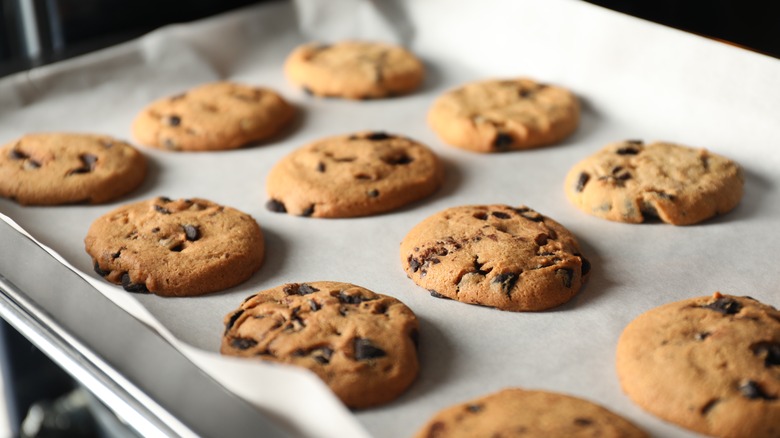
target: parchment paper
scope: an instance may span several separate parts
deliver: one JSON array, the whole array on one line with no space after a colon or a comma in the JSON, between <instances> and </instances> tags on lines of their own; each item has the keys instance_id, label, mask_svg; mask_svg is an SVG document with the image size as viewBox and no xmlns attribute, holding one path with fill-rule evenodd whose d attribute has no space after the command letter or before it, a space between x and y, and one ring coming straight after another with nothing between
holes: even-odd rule
<instances>
[{"instance_id":1,"label":"parchment paper","mask_svg":"<svg viewBox=\"0 0 780 438\"><path fill-rule=\"evenodd\" d=\"M291 2L259 5L191 24L171 26L124 45L0 80L0 143L6 143L30 131L98 132L130 140L130 124L135 114L149 102L211 80L226 79L275 88L296 105L301 113L297 126L279 140L234 151L214 153L169 153L141 147L151 162L151 171L142 188L119 200L102 206L25 207L0 199L0 211L91 279L97 289L161 333L220 382L306 436L409 436L440 408L510 386L559 391L593 400L623 415L657 436L695 436L643 412L621 393L614 369L614 346L623 327L638 314L663 303L719 291L753 297L777 306L780 182L780 61L572 0L498 1L409 0L391 3L386 38L403 43L423 58L429 71L424 87L414 95L386 100L356 102L308 97L285 81L281 67L286 54L311 36L377 38L374 31L356 11L370 9L371 1L345 12L350 26L318 25L302 12L305 34L297 26L298 10ZM421 376L400 399L383 407L350 413L310 373L218 356L223 316L250 294L286 282L341 280L397 297L413 309L421 320ZM572 302L545 313L512 313L433 298L404 276L397 249L406 232L425 217L450 206L487 203L526 204L562 223L579 237L585 255L594 265L590 281ZM120 205L162 195L172 197L203 197L248 212L261 224L267 238L267 259L261 270L244 284L224 292L196 298L163 298L151 295L130 295L96 277L82 243L91 221ZM741 162L746 172L745 198L736 210L697 226L677 227L657 223L633 225L608 222L582 213L566 201L562 185L567 169L608 142L629 138L673 141L709 149ZM446 163L446 184L435 196L395 212L367 218L322 220L276 214L265 210L264 179L276 160L316 138L359 130L379 130L407 135L431 146ZM576 134L559 145L531 151L484 155L457 150L441 143L425 123L425 114L436 95L467 81L524 75L571 88L583 101L583 119Z\"/></svg>"}]
</instances>

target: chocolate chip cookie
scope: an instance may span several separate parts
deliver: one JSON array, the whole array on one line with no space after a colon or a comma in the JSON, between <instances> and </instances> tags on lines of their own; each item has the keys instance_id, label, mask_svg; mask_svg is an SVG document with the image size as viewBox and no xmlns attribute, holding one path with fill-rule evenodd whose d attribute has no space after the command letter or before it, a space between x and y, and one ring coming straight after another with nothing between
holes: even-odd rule
<instances>
[{"instance_id":1,"label":"chocolate chip cookie","mask_svg":"<svg viewBox=\"0 0 780 438\"><path fill-rule=\"evenodd\" d=\"M285 63L285 73L291 82L303 88L307 93L319 96L353 99L372 99L407 94L418 88L423 81L425 69L421 61L404 48L386 43L358 41L345 41L332 44L310 43L298 47L289 56Z\"/></svg>"},{"instance_id":2,"label":"chocolate chip cookie","mask_svg":"<svg viewBox=\"0 0 780 438\"><path fill-rule=\"evenodd\" d=\"M50 205L84 203L96 204L108 202L128 193L139 186L145 178L147 166L145 157L128 143L103 135L68 133L34 133L25 135L0 148L0 196L10 198L24 205Z\"/></svg>"},{"instance_id":3,"label":"chocolate chip cookie","mask_svg":"<svg viewBox=\"0 0 780 438\"><path fill-rule=\"evenodd\" d=\"M267 140L281 131L293 118L295 109L277 93L270 89L229 82L217 82L202 85L183 93L154 102L141 111L134 120L132 128L133 134L140 143L151 147L173 151L218 151L238 148L252 142Z\"/></svg>"},{"instance_id":4,"label":"chocolate chip cookie","mask_svg":"<svg viewBox=\"0 0 780 438\"><path fill-rule=\"evenodd\" d=\"M428 114L429 125L445 143L467 150L484 153L528 149L558 143L574 132L579 124L580 108L578 98L566 88L541 83L525 78L502 80L489 80L470 83L445 93L435 101Z\"/></svg>"},{"instance_id":5,"label":"chocolate chip cookie","mask_svg":"<svg viewBox=\"0 0 780 438\"><path fill-rule=\"evenodd\" d=\"M119 207L94 221L85 238L86 251L92 257L96 273L113 283L120 284L128 292L149 292L163 296L193 296L222 290L236 285L246 280L261 267L264 255L264 239L260 228L252 217L235 209L197 198L173 200L163 197L153 199Z\"/></svg>"},{"instance_id":6,"label":"chocolate chip cookie","mask_svg":"<svg viewBox=\"0 0 780 438\"><path fill-rule=\"evenodd\" d=\"M307 368L317 374L348 407L365 408L389 402L399 396L415 380L419 367L417 353L418 321L413 312L399 300L347 283L322 281L318 282L286 284L260 292L246 299L238 309L226 315L221 350L223 354L291 364Z\"/></svg>"},{"instance_id":7,"label":"chocolate chip cookie","mask_svg":"<svg viewBox=\"0 0 780 438\"><path fill-rule=\"evenodd\" d=\"M707 435L723 437L780 437L780 311L749 297L740 297L716 293L710 297L699 297L666 304L648 311L633 320L624 330L617 345L617 370L621 385L630 398L644 409L666 420Z\"/></svg>"},{"instance_id":8,"label":"chocolate chip cookie","mask_svg":"<svg viewBox=\"0 0 780 438\"><path fill-rule=\"evenodd\" d=\"M647 434L625 419L601 406L583 399L558 393L536 390L526 390L518 388L510 388L464 403L458 404L440 411L414 436L418 438L525 437L584 437L645 438Z\"/></svg>"},{"instance_id":9,"label":"chocolate chip cookie","mask_svg":"<svg viewBox=\"0 0 780 438\"><path fill-rule=\"evenodd\" d=\"M328 218L365 216L389 211L429 196L440 187L443 181L443 166L435 154L427 147L411 139L382 132L364 132L355 134L325 138L303 147L286 156L273 167L267 178L266 189L270 198L266 208L276 212L284 212L294 215Z\"/></svg>"},{"instance_id":10,"label":"chocolate chip cookie","mask_svg":"<svg viewBox=\"0 0 780 438\"><path fill-rule=\"evenodd\" d=\"M575 206L588 213L608 220L631 223L640 223L650 218L658 218L664 222L676 225L690 225L729 211L737 206L743 194L744 177L741 167L733 161L704 149L697 149L671 143L659 142L645 144L639 140L628 140L611 144L575 165L566 176L565 189L568 198Z\"/></svg>"},{"instance_id":11,"label":"chocolate chip cookie","mask_svg":"<svg viewBox=\"0 0 780 438\"><path fill-rule=\"evenodd\" d=\"M434 214L414 227L402 241L400 253L403 269L416 284L428 290L434 297L445 298L512 311L538 311L561 305L575 296L588 277L591 265L582 255L574 235L557 222L525 206L515 207L504 205L476 205L451 208Z\"/></svg>"}]
</instances>

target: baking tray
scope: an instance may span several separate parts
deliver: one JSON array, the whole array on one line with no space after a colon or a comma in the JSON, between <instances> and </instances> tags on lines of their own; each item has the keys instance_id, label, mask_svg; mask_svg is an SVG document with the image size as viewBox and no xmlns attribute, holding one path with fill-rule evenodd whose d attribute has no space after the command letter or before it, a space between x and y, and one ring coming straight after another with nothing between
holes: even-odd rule
<instances>
[{"instance_id":1,"label":"baking tray","mask_svg":"<svg viewBox=\"0 0 780 438\"><path fill-rule=\"evenodd\" d=\"M142 148L151 163L150 175L140 189L115 202L102 206L24 207L0 199L5 223L14 223L91 284L92 291L131 316L205 374L294 436L409 436L440 408L509 386L545 389L584 397L613 409L658 436L696 436L644 413L622 394L614 370L614 346L623 327L639 313L666 302L722 291L777 304L777 226L780 215L780 153L773 145L780 143L780 62L768 57L574 1L466 1L422 0L385 2L378 9L365 2L334 1L312 14L307 2L263 4L189 24L167 27L127 44L0 80L0 142L34 131L78 131L103 133L130 140L130 121L150 101L212 80L227 79L275 88L297 106L300 114L296 127L278 140L233 151L214 153L170 153ZM286 282L341 280L397 297L410 306L421 319L421 374L401 398L383 407L351 412L339 404L317 379L302 371L217 355L224 315L253 293ZM512 313L433 298L405 277L397 248L407 231L427 216L450 206L487 203L526 204L560 222L576 234L593 268L589 283L573 301L549 312ZM241 286L196 299L130 295L96 277L82 242L91 221L121 204L158 196L206 198L248 212L260 223L267 237L267 260L259 272ZM323 136L371 129L403 134L427 144L445 161L446 182L436 195L395 212L366 218L324 220L275 214L265 209L264 179L275 162L294 149ZM739 161L746 173L745 197L734 211L695 226L677 227L656 223L636 225L608 222L582 213L564 199L563 178L573 164L610 142L629 138L672 141L708 149ZM584 104L579 131L559 145L530 151L484 155L457 150L441 143L425 124L426 112L437 95L469 80L524 75L573 89ZM373 102L310 98L286 82L280 65L296 45L314 37L378 39L406 44L425 61L428 75L422 90L409 96ZM34 284L41 274L23 258L10 256L8 270ZM92 319L90 302L74 297L74 306ZM119 367L107 350L95 347L91 353ZM59 322L61 309L43 308ZM163 393L151 398L169 410ZM15 280L21 295L29 291ZM74 328L58 322L66 334Z\"/></svg>"}]
</instances>

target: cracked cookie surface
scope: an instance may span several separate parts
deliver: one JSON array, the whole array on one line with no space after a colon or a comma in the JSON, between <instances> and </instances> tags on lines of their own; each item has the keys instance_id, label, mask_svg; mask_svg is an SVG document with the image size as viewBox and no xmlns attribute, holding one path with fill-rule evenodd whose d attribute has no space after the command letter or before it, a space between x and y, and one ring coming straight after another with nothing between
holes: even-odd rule
<instances>
[{"instance_id":1,"label":"cracked cookie surface","mask_svg":"<svg viewBox=\"0 0 780 438\"><path fill-rule=\"evenodd\" d=\"M139 143L155 148L172 151L214 151L235 149L257 141L267 140L281 131L293 119L295 109L277 93L270 89L229 82L214 82L195 87L181 94L157 100L142 110L133 121L132 132Z\"/></svg>"},{"instance_id":2,"label":"cracked cookie surface","mask_svg":"<svg viewBox=\"0 0 780 438\"><path fill-rule=\"evenodd\" d=\"M428 122L431 127L444 142L453 146L472 151L485 153L527 149L558 143L573 133L579 124L580 112L579 102L575 95L565 88L544 84L525 78L501 80L490 80L470 83L445 93L435 101L428 113Z\"/></svg>"},{"instance_id":3,"label":"cracked cookie surface","mask_svg":"<svg viewBox=\"0 0 780 438\"><path fill-rule=\"evenodd\" d=\"M260 292L247 298L238 309L225 316L225 329L221 346L222 354L280 362L308 368L320 377L348 407L365 408L389 402L399 396L414 381L419 369L417 350L419 323L413 312L399 300L349 283L321 281L305 283L290 283Z\"/></svg>"},{"instance_id":4,"label":"cracked cookie surface","mask_svg":"<svg viewBox=\"0 0 780 438\"><path fill-rule=\"evenodd\" d=\"M508 388L498 392L444 409L432 417L423 428L418 431L414 438L527 437L569 437L634 438L644 438L649 436L627 420L605 408L587 400L563 394L537 390L526 390L518 388Z\"/></svg>"},{"instance_id":5,"label":"cracked cookie surface","mask_svg":"<svg viewBox=\"0 0 780 438\"><path fill-rule=\"evenodd\" d=\"M676 225L691 225L730 211L737 206L743 194L744 178L742 168L734 161L703 149L696 149L676 144L661 142L646 144L639 140L628 140L611 144L575 165L566 176L565 191L568 198L574 205L589 214L609 220L630 223L642 223L648 218L658 218L664 222Z\"/></svg>"},{"instance_id":6,"label":"cracked cookie surface","mask_svg":"<svg viewBox=\"0 0 780 438\"><path fill-rule=\"evenodd\" d=\"M92 223L85 239L86 250L93 260L95 272L110 282L121 285L127 292L152 293L163 296L196 296L229 288L245 281L260 268L264 257L264 239L260 227L252 217L235 209L197 198L173 200L163 197L122 206L104 215Z\"/></svg>"},{"instance_id":7,"label":"cracked cookie surface","mask_svg":"<svg viewBox=\"0 0 780 438\"><path fill-rule=\"evenodd\" d=\"M285 63L285 72L289 80L311 94L326 97L337 97L351 99L368 99L388 97L410 93L420 86L424 78L424 67L421 61L411 53L402 47L384 43L360 41L344 41L333 44L308 43L298 47L289 55Z\"/></svg>"},{"instance_id":8,"label":"cracked cookie surface","mask_svg":"<svg viewBox=\"0 0 780 438\"><path fill-rule=\"evenodd\" d=\"M401 242L401 263L408 276L418 285L428 290L434 297L445 298L512 311L539 311L563 304L576 295L589 275L590 263L582 255L574 235L557 222L525 206L515 207L504 205L477 205L450 208L427 218L413 228Z\"/></svg>"},{"instance_id":9,"label":"cracked cookie surface","mask_svg":"<svg viewBox=\"0 0 780 438\"><path fill-rule=\"evenodd\" d=\"M429 196L439 188L443 181L443 166L435 154L427 147L410 139L381 132L363 132L350 135L336 136L320 140L298 149L285 157L274 166L267 177L266 188L270 200L266 205L269 210L301 216L322 217L351 217L371 215L389 211Z\"/></svg>"},{"instance_id":10,"label":"cracked cookie surface","mask_svg":"<svg viewBox=\"0 0 780 438\"><path fill-rule=\"evenodd\" d=\"M25 135L0 148L0 195L14 200L24 205L51 205L81 203L99 204L110 201L130 192L142 183L146 175L147 165L145 157L128 143L103 135L68 133L34 133Z\"/></svg>"},{"instance_id":11,"label":"cracked cookie surface","mask_svg":"<svg viewBox=\"0 0 780 438\"><path fill-rule=\"evenodd\" d=\"M617 370L621 385L628 396L641 407L666 420L707 435L726 437L780 437L780 312L749 297L740 297L716 293L712 296L699 297L666 304L652 309L637 317L624 329L617 346Z\"/></svg>"}]
</instances>

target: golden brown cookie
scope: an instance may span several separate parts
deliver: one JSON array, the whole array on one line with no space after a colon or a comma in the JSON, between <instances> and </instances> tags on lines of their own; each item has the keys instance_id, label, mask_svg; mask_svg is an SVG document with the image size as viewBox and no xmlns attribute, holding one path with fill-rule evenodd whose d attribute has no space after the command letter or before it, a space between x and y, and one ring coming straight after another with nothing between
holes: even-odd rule
<instances>
[{"instance_id":1,"label":"golden brown cookie","mask_svg":"<svg viewBox=\"0 0 780 438\"><path fill-rule=\"evenodd\" d=\"M173 200L163 197L153 199L119 207L94 221L85 239L86 252L93 258L94 271L112 283L120 284L129 292L149 292L163 296L193 296L222 290L242 283L261 267L264 255L264 239L260 228L252 217L235 209L197 198Z\"/></svg>"},{"instance_id":2,"label":"golden brown cookie","mask_svg":"<svg viewBox=\"0 0 780 438\"><path fill-rule=\"evenodd\" d=\"M417 376L419 367L417 355L418 321L413 312L399 300L347 283L321 281L317 282L285 284L256 294L246 299L238 309L226 315L221 350L222 354L255 358L305 367L317 374L348 407L365 408L389 402L404 392Z\"/></svg>"},{"instance_id":3,"label":"golden brown cookie","mask_svg":"<svg viewBox=\"0 0 780 438\"><path fill-rule=\"evenodd\" d=\"M539 437L646 438L647 434L625 419L601 406L583 399L563 394L544 391L510 388L464 403L458 404L440 411L414 436L418 438L448 438L497 437L508 438Z\"/></svg>"},{"instance_id":4,"label":"golden brown cookie","mask_svg":"<svg viewBox=\"0 0 780 438\"><path fill-rule=\"evenodd\" d=\"M582 255L574 235L557 222L525 206L515 208L505 205L476 205L451 208L432 215L414 227L402 241L400 252L402 265L408 276L418 285L429 291L433 297L445 298L512 311L538 311L561 305L575 296L588 277L591 265Z\"/></svg>"},{"instance_id":5,"label":"golden brown cookie","mask_svg":"<svg viewBox=\"0 0 780 438\"><path fill-rule=\"evenodd\" d=\"M269 210L302 216L325 217L352 217L370 215L389 211L431 195L443 183L443 168L441 162L429 148L408 138L380 132L363 132L354 134L325 138L294 151L275 165L267 177L266 189L270 199L267 204Z\"/></svg>"},{"instance_id":6,"label":"golden brown cookie","mask_svg":"<svg viewBox=\"0 0 780 438\"><path fill-rule=\"evenodd\" d=\"M358 41L344 41L333 44L310 43L298 47L290 54L285 63L285 72L289 80L311 94L319 96L353 99L368 99L395 96L409 93L420 86L424 78L424 67L421 61L410 52L401 47L385 43Z\"/></svg>"},{"instance_id":7,"label":"golden brown cookie","mask_svg":"<svg viewBox=\"0 0 780 438\"><path fill-rule=\"evenodd\" d=\"M721 437L767 438L780 436L780 312L749 297L738 297L716 293L710 297L699 297L666 304L650 310L633 320L624 330L617 345L617 372L624 391L641 407L663 419L704 434Z\"/></svg>"},{"instance_id":8,"label":"golden brown cookie","mask_svg":"<svg viewBox=\"0 0 780 438\"><path fill-rule=\"evenodd\" d=\"M539 83L526 78L500 80L489 80L470 83L445 93L435 101L428 114L429 125L446 144L476 152L497 152L527 149L553 144L559 142L574 132L579 123L580 108L578 100L574 94L561 87Z\"/></svg>"},{"instance_id":9,"label":"golden brown cookie","mask_svg":"<svg viewBox=\"0 0 780 438\"><path fill-rule=\"evenodd\" d=\"M128 143L103 135L67 133L35 133L26 135L0 148L0 196L10 198L24 205L51 205L81 203L99 204L110 201L130 192L141 184L146 174L147 165L145 157Z\"/></svg>"},{"instance_id":10,"label":"golden brown cookie","mask_svg":"<svg viewBox=\"0 0 780 438\"><path fill-rule=\"evenodd\" d=\"M575 165L567 174L565 188L568 199L580 209L595 216L614 221L633 223L640 223L649 218L659 218L664 222L676 225L691 225L736 208L743 194L744 177L741 167L733 161L704 149L697 149L675 144L660 142L646 144L638 140L628 140L611 144Z\"/></svg>"},{"instance_id":11,"label":"golden brown cookie","mask_svg":"<svg viewBox=\"0 0 780 438\"><path fill-rule=\"evenodd\" d=\"M293 118L295 109L272 89L227 82L216 82L202 85L181 94L155 101L140 112L135 119L132 126L133 135L141 144L161 149L175 151L218 151L238 148L252 142L267 140L281 131Z\"/></svg>"}]
</instances>

